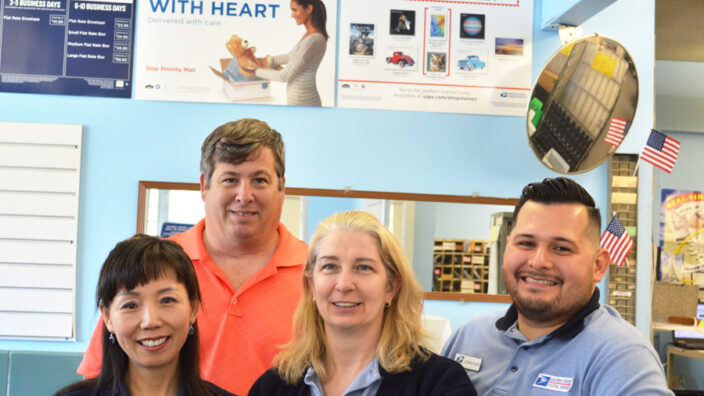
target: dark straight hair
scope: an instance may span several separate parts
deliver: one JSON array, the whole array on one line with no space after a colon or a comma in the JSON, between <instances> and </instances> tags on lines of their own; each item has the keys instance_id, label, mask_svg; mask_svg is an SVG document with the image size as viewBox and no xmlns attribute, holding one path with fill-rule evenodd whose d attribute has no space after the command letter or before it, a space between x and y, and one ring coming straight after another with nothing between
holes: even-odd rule
<instances>
[{"instance_id":1,"label":"dark straight hair","mask_svg":"<svg viewBox=\"0 0 704 396\"><path fill-rule=\"evenodd\" d=\"M306 9L308 5L312 5L313 9L311 16L311 19L314 26L319 30L326 40L329 38L326 28L326 23L327 19L326 12L326 8L322 0L293 0L299 5L305 7Z\"/></svg>"},{"instance_id":2,"label":"dark straight hair","mask_svg":"<svg viewBox=\"0 0 704 396\"><path fill-rule=\"evenodd\" d=\"M556 178L546 178L541 182L530 183L523 188L521 196L513 212L513 224L515 225L517 221L518 215L523 205L528 201L532 201L546 205L555 204L582 204L587 208L589 225L595 229L597 238L599 238L599 232L601 225L601 217L599 209L596 208L594 199L583 187L571 179L563 177Z\"/></svg>"},{"instance_id":3,"label":"dark straight hair","mask_svg":"<svg viewBox=\"0 0 704 396\"><path fill-rule=\"evenodd\" d=\"M178 281L185 286L191 304L200 303L201 297L194 267L190 259L180 246L174 242L142 234L138 234L117 244L109 254L101 269L96 294L97 305L107 309L118 292L124 289L129 291L140 285L146 284L163 276L169 271L173 271ZM76 389L92 389L91 395L98 395L105 391L111 394L119 395L119 384L125 377L130 360L118 343L110 343L107 327L103 325L102 344L102 366L98 376L68 386L58 391L56 395ZM188 395L205 396L212 395L200 376L199 353L199 334L197 323L193 323L194 333L188 336L179 354L179 366L180 384Z\"/></svg>"}]
</instances>

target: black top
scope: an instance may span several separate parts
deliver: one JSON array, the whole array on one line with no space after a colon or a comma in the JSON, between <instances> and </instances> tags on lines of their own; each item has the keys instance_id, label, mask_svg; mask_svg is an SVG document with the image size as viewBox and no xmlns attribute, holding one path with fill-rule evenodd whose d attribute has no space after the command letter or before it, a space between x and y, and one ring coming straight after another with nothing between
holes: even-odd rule
<instances>
[{"instance_id":1,"label":"black top","mask_svg":"<svg viewBox=\"0 0 704 396\"><path fill-rule=\"evenodd\" d=\"M111 392L111 389L104 388L97 394L100 396L131 396L127 388L121 381L119 385L118 393ZM54 395L57 396L91 396L93 389L92 385L81 388ZM212 396L237 396L209 382L204 381ZM187 396L184 387L179 387L178 396Z\"/></svg>"},{"instance_id":2,"label":"black top","mask_svg":"<svg viewBox=\"0 0 704 396\"><path fill-rule=\"evenodd\" d=\"M414 361L411 365L411 370L400 373L387 373L380 365L379 369L382 379L377 395L390 396L396 395L403 396L476 396L477 394L463 367L454 361L432 353L427 361ZM263 374L254 384L249 392L249 396L307 396L312 395L309 386L304 383L302 378L297 385L290 385L284 382L278 374L276 368L272 368Z\"/></svg>"}]
</instances>

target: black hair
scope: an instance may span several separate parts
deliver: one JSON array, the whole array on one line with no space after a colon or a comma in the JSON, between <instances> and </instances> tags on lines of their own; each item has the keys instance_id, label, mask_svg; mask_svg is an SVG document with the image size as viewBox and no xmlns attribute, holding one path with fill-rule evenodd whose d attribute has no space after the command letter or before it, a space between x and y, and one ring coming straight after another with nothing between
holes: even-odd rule
<instances>
[{"instance_id":1,"label":"black hair","mask_svg":"<svg viewBox=\"0 0 704 396\"><path fill-rule=\"evenodd\" d=\"M178 281L185 286L191 304L200 303L201 297L194 267L190 259L180 246L174 242L142 234L138 234L128 239L120 242L110 252L101 269L96 294L97 306L107 308L120 290L129 290L157 279L170 271L174 272ZM102 343L102 361L101 370L98 376L68 386L58 391L57 395L76 389L92 389L91 395L100 395L104 390L119 395L119 385L127 373L129 359L118 343L109 342L110 334L107 327L103 326ZM199 355L199 334L197 323L193 323L194 334L188 336L180 352L179 359L180 381L187 395L209 396L211 393L200 376Z\"/></svg>"},{"instance_id":2,"label":"black hair","mask_svg":"<svg viewBox=\"0 0 704 396\"><path fill-rule=\"evenodd\" d=\"M543 204L582 204L587 208L589 224L597 230L597 235L601 225L601 217L599 209L595 207L595 202L592 196L580 185L571 179L563 177L556 178L546 178L541 182L536 182L530 183L523 188L519 201L515 207L513 214L513 224L515 225L520 211L523 205L528 201L532 201Z\"/></svg>"},{"instance_id":3,"label":"black hair","mask_svg":"<svg viewBox=\"0 0 704 396\"><path fill-rule=\"evenodd\" d=\"M326 8L322 0L294 0L297 4L305 8L309 5L312 5L313 9L311 16L312 23L320 32L326 40L330 37L329 36L326 29L326 23L327 19L326 12Z\"/></svg>"}]
</instances>

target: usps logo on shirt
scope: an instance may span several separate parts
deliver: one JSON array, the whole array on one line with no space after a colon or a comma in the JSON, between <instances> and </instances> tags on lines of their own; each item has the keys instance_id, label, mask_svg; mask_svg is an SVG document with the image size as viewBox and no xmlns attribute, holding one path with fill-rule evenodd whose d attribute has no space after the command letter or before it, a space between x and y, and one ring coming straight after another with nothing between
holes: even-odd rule
<instances>
[{"instance_id":1,"label":"usps logo on shirt","mask_svg":"<svg viewBox=\"0 0 704 396\"><path fill-rule=\"evenodd\" d=\"M563 377L559 377L547 374L540 373L536 379L533 385L535 387L562 392L568 392L571 388L573 384L573 378Z\"/></svg>"}]
</instances>

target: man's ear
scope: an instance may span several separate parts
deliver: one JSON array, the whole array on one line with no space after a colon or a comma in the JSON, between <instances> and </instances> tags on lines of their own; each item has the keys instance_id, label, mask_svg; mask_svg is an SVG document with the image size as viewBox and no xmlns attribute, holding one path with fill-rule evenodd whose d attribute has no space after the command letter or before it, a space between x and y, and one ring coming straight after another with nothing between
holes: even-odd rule
<instances>
[{"instance_id":1,"label":"man's ear","mask_svg":"<svg viewBox=\"0 0 704 396\"><path fill-rule=\"evenodd\" d=\"M205 192L207 188L206 183L205 175L202 172L200 175L200 187L201 197L204 202L205 200Z\"/></svg>"},{"instance_id":2,"label":"man's ear","mask_svg":"<svg viewBox=\"0 0 704 396\"><path fill-rule=\"evenodd\" d=\"M108 308L107 308L101 303L99 307L101 313L101 317L103 318L104 323L106 327L110 333L114 333L113 327L110 318L110 313Z\"/></svg>"},{"instance_id":3,"label":"man's ear","mask_svg":"<svg viewBox=\"0 0 704 396\"><path fill-rule=\"evenodd\" d=\"M604 248L600 248L597 252L595 256L594 262L594 266L593 283L599 283L604 276L611 262L610 256L608 251Z\"/></svg>"}]
</instances>

